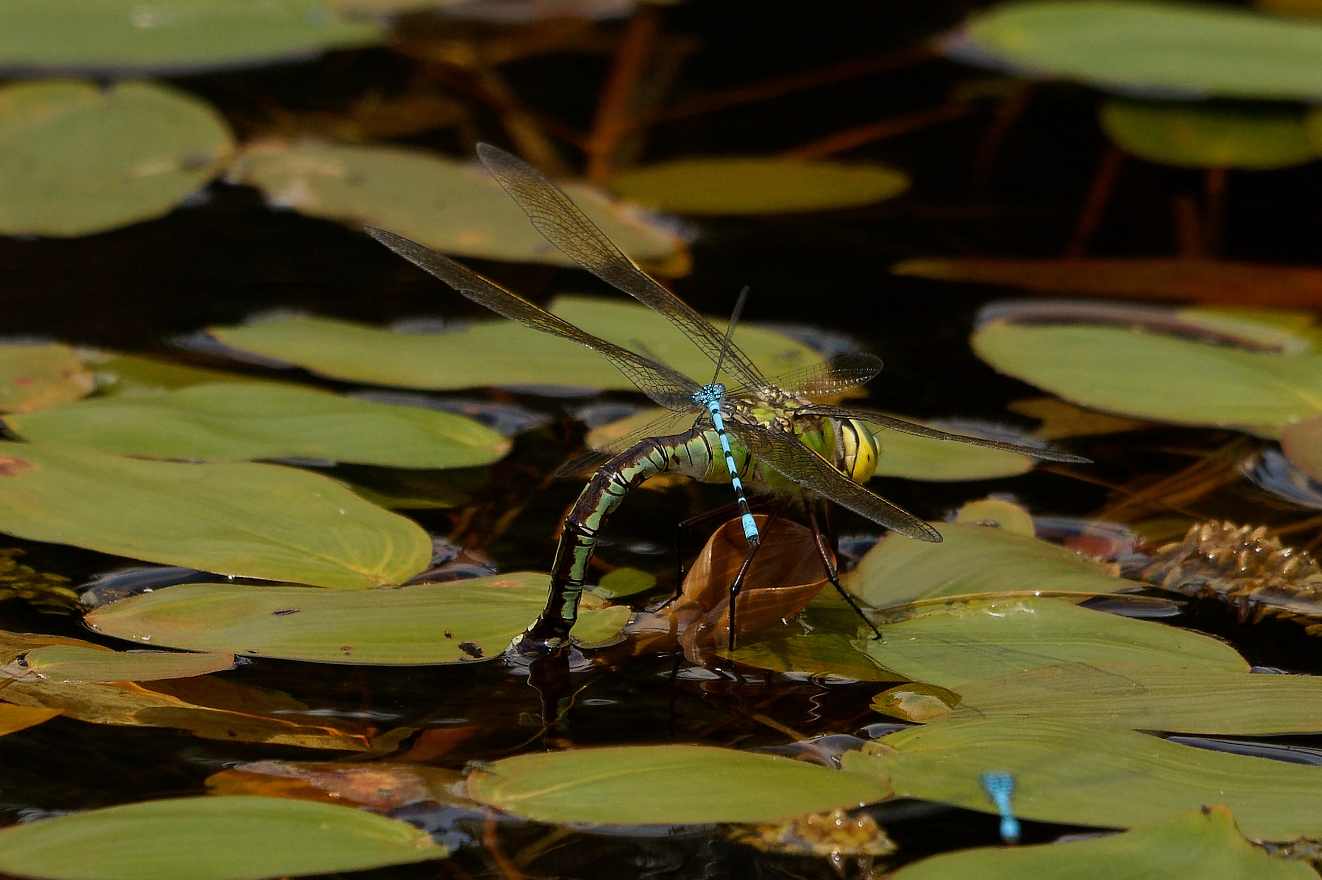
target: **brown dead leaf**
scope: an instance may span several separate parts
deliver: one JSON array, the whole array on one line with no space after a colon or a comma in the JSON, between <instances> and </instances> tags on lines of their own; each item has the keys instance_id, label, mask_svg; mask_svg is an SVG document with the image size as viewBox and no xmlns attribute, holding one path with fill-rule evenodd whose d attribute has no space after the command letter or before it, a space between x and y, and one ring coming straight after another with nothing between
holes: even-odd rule
<instances>
[{"instance_id":1,"label":"brown dead leaf","mask_svg":"<svg viewBox=\"0 0 1322 880\"><path fill-rule=\"evenodd\" d=\"M1119 433L1150 428L1150 423L1085 409L1056 398L1044 397L1011 402L1007 407L1012 412L1039 420L1041 424L1033 433L1045 440Z\"/></svg>"},{"instance_id":2,"label":"brown dead leaf","mask_svg":"<svg viewBox=\"0 0 1322 880\"><path fill-rule=\"evenodd\" d=\"M458 797L450 790L463 779L459 771L396 762L363 764L349 763L258 761L219 772L208 778L206 783L211 795L257 795L336 803L385 812L410 804L431 801L449 803Z\"/></svg>"}]
</instances>

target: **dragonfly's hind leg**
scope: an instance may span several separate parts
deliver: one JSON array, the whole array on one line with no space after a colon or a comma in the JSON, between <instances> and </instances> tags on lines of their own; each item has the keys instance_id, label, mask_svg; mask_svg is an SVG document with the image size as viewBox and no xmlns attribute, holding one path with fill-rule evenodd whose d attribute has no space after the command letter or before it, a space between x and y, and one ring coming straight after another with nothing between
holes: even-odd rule
<instances>
[{"instance_id":1,"label":"dragonfly's hind leg","mask_svg":"<svg viewBox=\"0 0 1322 880\"><path fill-rule=\"evenodd\" d=\"M749 550L729 588L728 599L728 622L729 626L728 647L731 652L735 649L735 624L736 600L741 591L748 571L758 551L764 542L760 540L750 544ZM768 534L782 513L778 506L772 512L762 527L762 534Z\"/></svg>"},{"instance_id":2,"label":"dragonfly's hind leg","mask_svg":"<svg viewBox=\"0 0 1322 880\"><path fill-rule=\"evenodd\" d=\"M851 608L872 630L876 639L882 638L881 634L874 623L866 616L855 600L841 585L838 575L838 571L830 550L835 541L828 539L819 525L816 503L810 501L806 506L809 524L816 548L829 580L839 594Z\"/></svg>"},{"instance_id":3,"label":"dragonfly's hind leg","mask_svg":"<svg viewBox=\"0 0 1322 880\"><path fill-rule=\"evenodd\" d=\"M676 526L675 546L677 569L677 579L675 593L660 607L664 607L678 598L687 572L685 565L687 536L697 527L707 522L718 519L723 521L739 514L740 509L737 503L731 503L718 508L703 512L681 522ZM753 510L761 511L778 506L776 500L769 496L757 496L749 500L750 506Z\"/></svg>"}]
</instances>

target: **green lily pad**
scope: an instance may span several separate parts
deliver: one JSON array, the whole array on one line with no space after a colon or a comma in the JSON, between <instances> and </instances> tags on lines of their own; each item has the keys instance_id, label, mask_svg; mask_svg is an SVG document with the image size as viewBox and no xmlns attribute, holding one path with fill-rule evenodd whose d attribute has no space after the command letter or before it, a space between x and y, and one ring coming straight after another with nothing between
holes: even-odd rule
<instances>
[{"instance_id":1,"label":"green lily pad","mask_svg":"<svg viewBox=\"0 0 1322 880\"><path fill-rule=\"evenodd\" d=\"M607 600L618 601L649 591L656 586L657 580L654 574L630 567L621 567L613 570L603 575L592 590L595 595Z\"/></svg>"},{"instance_id":2,"label":"green lily pad","mask_svg":"<svg viewBox=\"0 0 1322 880\"><path fill-rule=\"evenodd\" d=\"M1070 549L1007 530L974 525L933 523L944 539L939 545L888 536L875 545L843 580L851 592L873 608L884 608L940 597L1019 591L1083 593L1109 593L1136 585L1109 573L1105 565L1082 556Z\"/></svg>"},{"instance_id":3,"label":"green lily pad","mask_svg":"<svg viewBox=\"0 0 1322 880\"><path fill-rule=\"evenodd\" d=\"M1148 2L1108 2L1104 0L1047 0L1043 2L1004 3L970 17L960 35L963 41L947 45L951 54L978 63L990 63L1040 75L1075 80L1113 91L1282 100L1310 100L1322 92L1322 26L1310 21L1288 19L1224 6Z\"/></svg>"},{"instance_id":4,"label":"green lily pad","mask_svg":"<svg viewBox=\"0 0 1322 880\"><path fill-rule=\"evenodd\" d=\"M1249 839L1279 841L1322 836L1322 768L1200 749L1125 730L1096 725L1036 719L947 721L902 730L877 741L884 754L845 753L842 763L845 769L888 777L897 796L915 797L993 813L995 808L979 784L979 774L990 771L1010 772L1017 779L1013 807L1018 818L1056 823L1128 828L1159 821L1183 811L1220 803L1231 808Z\"/></svg>"},{"instance_id":5,"label":"green lily pad","mask_svg":"<svg viewBox=\"0 0 1322 880\"><path fill-rule=\"evenodd\" d=\"M9 827L0 832L0 872L46 880L256 880L286 876L327 874L446 858L449 850L432 842L428 833L404 822L344 806L291 799L250 796L205 796L142 802L94 810Z\"/></svg>"},{"instance_id":6,"label":"green lily pad","mask_svg":"<svg viewBox=\"0 0 1322 880\"><path fill-rule=\"evenodd\" d=\"M824 675L869 682L901 681L904 677L882 667L859 649L855 636L871 639L872 634L831 587L818 594L795 619L759 629L746 638L740 637L733 654L724 654L738 663L789 674L806 675Z\"/></svg>"},{"instance_id":7,"label":"green lily pad","mask_svg":"<svg viewBox=\"0 0 1322 880\"><path fill-rule=\"evenodd\" d=\"M290 318L234 327L211 327L210 332L219 341L240 350L292 363L327 377L347 381L429 390L500 386L565 386L631 390L634 386L609 363L584 346L502 320L476 322L458 331L419 335L396 333L363 325L320 318ZM626 347L642 342L648 350L681 372L709 382L713 364L667 319L632 301L560 296L551 305L552 312L589 332ZM809 347L772 332L741 326L734 335L739 344L769 375L821 364L821 358ZM438 285L440 296L452 295Z\"/></svg>"},{"instance_id":8,"label":"green lily pad","mask_svg":"<svg viewBox=\"0 0 1322 880\"><path fill-rule=\"evenodd\" d=\"M242 655L328 663L368 665L417 665L473 662L500 656L536 617L545 605L548 575L526 572L435 584L422 584L398 589L340 592L288 586L254 587L203 583L174 586L122 600L91 612L85 620L96 631L119 638L186 650L229 651ZM585 641L598 641L619 630L629 613L626 607L584 611L574 634Z\"/></svg>"},{"instance_id":9,"label":"green lily pad","mask_svg":"<svg viewBox=\"0 0 1322 880\"><path fill-rule=\"evenodd\" d=\"M1322 354L1271 354L1197 342L1168 335L1112 327L1085 325L1020 325L996 320L975 333L971 342L976 353L998 370L1044 389L1079 405L1160 423L1239 428L1272 437L1285 425L1322 413Z\"/></svg>"},{"instance_id":10,"label":"green lily pad","mask_svg":"<svg viewBox=\"0 0 1322 880\"><path fill-rule=\"evenodd\" d=\"M1059 598L992 598L949 602L940 606L925 608L912 618L882 627L882 639L860 641L860 647L878 664L905 677L954 690L971 681L1064 662L1077 662L1106 667L1118 663L1134 663L1202 670L1247 671L1248 665L1230 646L1209 636L1149 621L1132 619L1084 608Z\"/></svg>"},{"instance_id":11,"label":"green lily pad","mask_svg":"<svg viewBox=\"0 0 1322 880\"><path fill-rule=\"evenodd\" d=\"M1298 111L1252 111L1203 106L1109 100L1103 104L1099 112L1101 126L1111 140L1128 153L1153 162L1181 167L1265 170L1284 168L1309 162L1317 157L1317 150L1310 141L1302 113Z\"/></svg>"},{"instance_id":12,"label":"green lily pad","mask_svg":"<svg viewBox=\"0 0 1322 880\"><path fill-rule=\"evenodd\" d=\"M88 82L52 81L13 84L0 90L0 235L82 236L164 216L214 176L234 145L224 119L211 106L178 90L150 83L129 82L102 89ZM67 3L59 0L53 4L6 4L0 11L0 53L15 31L3 22L18 9L43 10ZM80 13L57 12L61 21L82 19ZM149 13L158 7L138 6Z\"/></svg>"},{"instance_id":13,"label":"green lily pad","mask_svg":"<svg viewBox=\"0 0 1322 880\"><path fill-rule=\"evenodd\" d=\"M20 706L5 703L0 705L0 736L19 731L45 722L61 714L60 710L37 707Z\"/></svg>"},{"instance_id":14,"label":"green lily pad","mask_svg":"<svg viewBox=\"0 0 1322 880\"><path fill-rule=\"evenodd\" d=\"M36 443L57 443L140 457L219 461L300 457L405 468L457 468L487 464L503 456L510 448L509 440L470 418L445 412L364 401L297 386L257 383L195 385L154 395L113 396L4 419L10 430Z\"/></svg>"},{"instance_id":15,"label":"green lily pad","mask_svg":"<svg viewBox=\"0 0 1322 880\"><path fill-rule=\"evenodd\" d=\"M146 461L73 448L11 443L0 448L0 531L31 540L69 544L116 555L232 575L353 589L402 582L425 569L431 558L431 539L411 521L371 505L332 479L292 468L252 463L202 464Z\"/></svg>"},{"instance_id":16,"label":"green lily pad","mask_svg":"<svg viewBox=\"0 0 1322 880\"><path fill-rule=\"evenodd\" d=\"M742 156L734 157L691 157L634 169L613 177L609 185L617 194L642 205L676 213L702 215L742 215L827 210L870 204L898 196L909 187L909 178L901 172L881 165L824 161L806 161L767 156Z\"/></svg>"},{"instance_id":17,"label":"green lily pad","mask_svg":"<svg viewBox=\"0 0 1322 880\"><path fill-rule=\"evenodd\" d=\"M259 187L273 206L293 209L310 216L382 228L448 254L483 258L577 266L540 235L516 204L481 166L418 150L383 146L358 146L303 142L293 145L269 142L249 147L229 174L230 181ZM639 262L664 262L682 252L680 238L586 186L570 184L563 188L624 252Z\"/></svg>"},{"instance_id":18,"label":"green lily pad","mask_svg":"<svg viewBox=\"0 0 1322 880\"><path fill-rule=\"evenodd\" d=\"M28 672L49 680L105 682L122 681L146 681L189 677L227 670L234 666L234 655L229 653L213 653L209 654L144 651L118 652L96 646L53 645L29 651L23 658Z\"/></svg>"},{"instance_id":19,"label":"green lily pad","mask_svg":"<svg viewBox=\"0 0 1322 880\"><path fill-rule=\"evenodd\" d=\"M382 39L386 30L378 23L340 21L327 4L318 0L165 0L146 5L133 0L57 0L47 3L11 3L0 6L0 65L7 69L103 72L196 70L254 64L313 55L324 49L372 44Z\"/></svg>"},{"instance_id":20,"label":"green lily pad","mask_svg":"<svg viewBox=\"0 0 1322 880\"><path fill-rule=\"evenodd\" d=\"M937 855L907 866L892 875L893 880L946 880L960 876L982 880L1018 880L1029 877L1039 880L1209 880L1313 880L1317 875L1307 864L1274 858L1248 842L1238 831L1231 811L1219 806L1186 811L1126 833L1099 838L1014 848L978 848Z\"/></svg>"},{"instance_id":21,"label":"green lily pad","mask_svg":"<svg viewBox=\"0 0 1322 880\"><path fill-rule=\"evenodd\" d=\"M481 803L533 820L563 824L652 825L772 822L806 813L855 807L887 798L890 787L875 775L846 773L786 758L697 745L665 745L589 748L551 753L535 753L499 760L476 771L468 777L468 795Z\"/></svg>"},{"instance_id":22,"label":"green lily pad","mask_svg":"<svg viewBox=\"0 0 1322 880\"><path fill-rule=\"evenodd\" d=\"M30 345L14 344L0 344L0 412L21 413L75 401L92 391L94 385L92 373L83 364L73 349L61 344Z\"/></svg>"},{"instance_id":23,"label":"green lily pad","mask_svg":"<svg viewBox=\"0 0 1322 880\"><path fill-rule=\"evenodd\" d=\"M1277 735L1322 732L1322 676L1258 674L1121 663L1100 667L1082 663L1069 663L1018 671L992 678L967 682L957 688L963 701L953 717L968 715L987 718L1047 718L1158 731L1198 734Z\"/></svg>"},{"instance_id":24,"label":"green lily pad","mask_svg":"<svg viewBox=\"0 0 1322 880\"><path fill-rule=\"evenodd\" d=\"M237 373L200 367L157 358L149 355L97 353L91 356L85 353L82 357L96 370L98 395L121 394L151 394L203 384L267 381Z\"/></svg>"}]
</instances>

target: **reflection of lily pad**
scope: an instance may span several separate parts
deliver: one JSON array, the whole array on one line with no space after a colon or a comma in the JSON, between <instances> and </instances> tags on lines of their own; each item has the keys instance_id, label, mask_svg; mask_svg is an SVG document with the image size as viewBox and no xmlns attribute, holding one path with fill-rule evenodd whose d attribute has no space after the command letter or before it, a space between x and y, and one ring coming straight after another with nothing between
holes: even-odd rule
<instances>
[{"instance_id":1,"label":"reflection of lily pad","mask_svg":"<svg viewBox=\"0 0 1322 880\"><path fill-rule=\"evenodd\" d=\"M228 653L209 654L145 651L118 652L96 646L52 645L29 651L23 658L27 671L44 679L61 682L82 681L100 682L161 680L196 676L227 670L234 666L234 656Z\"/></svg>"},{"instance_id":2,"label":"reflection of lily pad","mask_svg":"<svg viewBox=\"0 0 1322 880\"><path fill-rule=\"evenodd\" d=\"M893 880L946 880L957 877L1001 880L1151 880L1160 876L1164 880L1312 880L1317 874L1304 863L1274 858L1248 842L1239 832L1230 811L1224 807L1206 807L1190 810L1123 834L1026 847L969 849L930 857L892 874Z\"/></svg>"},{"instance_id":3,"label":"reflection of lily pad","mask_svg":"<svg viewBox=\"0 0 1322 880\"><path fill-rule=\"evenodd\" d=\"M332 479L291 468L252 463L190 464L138 460L86 450L9 443L0 448L0 531L32 540L70 544L120 556L226 574L345 588L361 588L401 582L425 569L431 558L431 541L425 532L411 521L372 506Z\"/></svg>"},{"instance_id":4,"label":"reflection of lily pad","mask_svg":"<svg viewBox=\"0 0 1322 880\"><path fill-rule=\"evenodd\" d=\"M1124 150L1143 159L1168 165L1197 168L1277 169L1310 162L1318 153L1309 139L1302 114L1297 111L1232 110L1201 105L1179 105L1109 100L1100 109L1100 122L1107 135Z\"/></svg>"},{"instance_id":5,"label":"reflection of lily pad","mask_svg":"<svg viewBox=\"0 0 1322 880\"><path fill-rule=\"evenodd\" d=\"M0 412L13 412L22 413L78 400L93 390L93 377L71 348L60 344L38 345L0 344Z\"/></svg>"},{"instance_id":6,"label":"reflection of lily pad","mask_svg":"<svg viewBox=\"0 0 1322 880\"><path fill-rule=\"evenodd\" d=\"M168 647L317 662L374 665L420 665L470 662L498 657L537 616L546 600L547 574L517 573L438 584L425 584L390 590L335 592L302 587L251 587L205 583L174 586L120 601L90 613L86 620L95 630L111 636ZM584 611L574 634L585 641L600 641L618 630L630 614L625 607Z\"/></svg>"},{"instance_id":7,"label":"reflection of lily pad","mask_svg":"<svg viewBox=\"0 0 1322 880\"><path fill-rule=\"evenodd\" d=\"M897 795L921 798L988 812L996 810L979 784L979 775L991 769L1013 773L1017 782L1013 806L1020 819L1124 829L1161 820L1175 813L1220 803L1230 807L1248 838L1280 841L1322 835L1322 768L1192 748L1136 732L1095 725L1041 720L948 721L899 731L879 741L886 753L873 757L851 752L842 756L845 769L888 775Z\"/></svg>"},{"instance_id":8,"label":"reflection of lily pad","mask_svg":"<svg viewBox=\"0 0 1322 880\"><path fill-rule=\"evenodd\" d=\"M863 774L844 773L782 757L695 745L669 745L581 749L551 753L535 753L499 760L473 773L468 780L469 794L473 799L526 818L544 822L616 825L661 824L667 825L775 821L806 813L842 807L852 808L885 798L890 790L883 779Z\"/></svg>"},{"instance_id":9,"label":"reflection of lily pad","mask_svg":"<svg viewBox=\"0 0 1322 880\"><path fill-rule=\"evenodd\" d=\"M339 20L323 0L159 0L148 5L135 0L58 0L34 3L7 3L0 6L0 66L9 69L102 72L188 70L261 63L277 59L310 56L324 49L369 44L380 39L385 31L379 24Z\"/></svg>"},{"instance_id":10,"label":"reflection of lily pad","mask_svg":"<svg viewBox=\"0 0 1322 880\"><path fill-rule=\"evenodd\" d=\"M56 880L256 880L260 878L336 873L444 858L449 851L433 843L428 833L404 822L348 807L290 799L247 796L218 796L159 800L111 807L12 826L0 832L0 872Z\"/></svg>"},{"instance_id":11,"label":"reflection of lily pad","mask_svg":"<svg viewBox=\"0 0 1322 880\"><path fill-rule=\"evenodd\" d=\"M240 350L286 361L335 379L421 389L446 389L492 386L573 386L593 388L628 389L635 387L608 362L581 345L502 320L476 322L457 331L428 334L406 334L335 320L315 318L291 318L235 327L211 328L211 334L223 343ZM710 382L712 364L679 330L663 317L631 301L562 296L552 303L551 311L583 329L628 348L641 341L648 350L679 371ZM808 347L772 332L742 326L735 334L736 342L769 374L820 364L820 357Z\"/></svg>"},{"instance_id":12,"label":"reflection of lily pad","mask_svg":"<svg viewBox=\"0 0 1322 880\"><path fill-rule=\"evenodd\" d=\"M1102 0L1041 0L1034 2L1004 3L970 17L961 35L964 41L949 44L950 53L972 62L1006 66L1031 74L1077 80L1114 91L1308 101L1322 93L1322 27L1313 22L1285 19L1221 6L1147 2L1109 2Z\"/></svg>"},{"instance_id":13,"label":"reflection of lily pad","mask_svg":"<svg viewBox=\"0 0 1322 880\"><path fill-rule=\"evenodd\" d=\"M87 83L52 81L19 84L0 89L0 233L57 236L81 236L163 216L216 175L220 162L232 149L231 135L222 117L208 105L171 88L147 83L123 83L104 90ZM8 4L0 9L46 9L53 4ZM15 33L2 23L7 14L0 10L0 44ZM80 15L67 10L59 15L61 21L81 19Z\"/></svg>"},{"instance_id":14,"label":"reflection of lily pad","mask_svg":"<svg viewBox=\"0 0 1322 880\"><path fill-rule=\"evenodd\" d=\"M362 401L295 386L259 383L197 385L170 392L147 396L113 396L4 419L7 425L22 437L35 442L59 443L142 457L219 461L300 457L408 468L468 467L490 463L508 451L509 441L474 420L449 413Z\"/></svg>"},{"instance_id":15,"label":"reflection of lily pad","mask_svg":"<svg viewBox=\"0 0 1322 880\"><path fill-rule=\"evenodd\" d=\"M480 166L417 150L396 147L334 145L309 142L296 145L269 143L250 148L231 172L231 180L259 187L273 206L290 208L311 216L380 227L447 254L568 266L576 265L545 240L499 185ZM592 188L569 184L564 189L621 249L635 260L660 262L674 256L682 246L676 235L636 217Z\"/></svg>"},{"instance_id":16,"label":"reflection of lily pad","mask_svg":"<svg viewBox=\"0 0 1322 880\"><path fill-rule=\"evenodd\" d=\"M739 215L824 210L858 206L886 200L902 193L910 185L906 174L884 166L821 161L813 162L771 157L743 157L698 157L681 159L631 170L612 178L609 186L622 196L643 205L683 214Z\"/></svg>"}]
</instances>

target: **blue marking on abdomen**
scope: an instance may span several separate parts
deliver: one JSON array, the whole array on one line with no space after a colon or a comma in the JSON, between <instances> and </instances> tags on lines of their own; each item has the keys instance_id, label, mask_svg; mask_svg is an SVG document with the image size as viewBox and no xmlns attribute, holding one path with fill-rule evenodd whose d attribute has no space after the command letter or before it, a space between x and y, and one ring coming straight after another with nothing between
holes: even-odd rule
<instances>
[{"instance_id":1,"label":"blue marking on abdomen","mask_svg":"<svg viewBox=\"0 0 1322 880\"><path fill-rule=\"evenodd\" d=\"M741 512L741 523L746 539L751 546L756 547L760 542L760 536L746 498L742 482L738 475L731 447L729 443L720 409L720 405L725 389L720 383L713 383L702 388L691 396L694 402L707 406L712 418L736 495L737 503Z\"/></svg>"}]
</instances>

